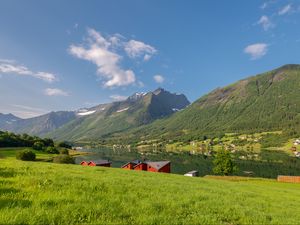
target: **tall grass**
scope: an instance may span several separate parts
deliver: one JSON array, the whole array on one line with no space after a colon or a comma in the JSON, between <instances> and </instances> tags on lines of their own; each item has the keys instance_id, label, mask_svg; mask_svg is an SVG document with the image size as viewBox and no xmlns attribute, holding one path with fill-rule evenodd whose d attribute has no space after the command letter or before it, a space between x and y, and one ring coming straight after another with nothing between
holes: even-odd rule
<instances>
[{"instance_id":1,"label":"tall grass","mask_svg":"<svg viewBox=\"0 0 300 225\"><path fill-rule=\"evenodd\" d=\"M205 178L193 178L170 174L162 174L139 171L128 171L120 169L97 167L84 167L77 165L64 165L42 162L28 162L18 161L12 158L0 159L0 224L7 224L145 224L299 224L300 218L298 211L300 207L300 184L278 183L274 180L256 179L228 181Z\"/></svg>"}]
</instances>

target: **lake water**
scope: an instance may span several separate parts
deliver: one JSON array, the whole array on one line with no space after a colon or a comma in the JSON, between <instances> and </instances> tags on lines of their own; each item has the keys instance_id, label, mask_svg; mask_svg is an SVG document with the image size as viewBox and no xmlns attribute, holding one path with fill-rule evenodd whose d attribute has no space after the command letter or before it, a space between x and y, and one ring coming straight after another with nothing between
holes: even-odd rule
<instances>
[{"instance_id":1,"label":"lake water","mask_svg":"<svg viewBox=\"0 0 300 225\"><path fill-rule=\"evenodd\" d=\"M187 153L169 153L162 150L158 151L150 150L139 152L135 150L131 150L120 148L115 149L111 148L103 147L88 149L84 149L81 151L93 153L91 155L87 155L81 156L76 157L76 162L78 165L82 161L90 161L95 160L106 159L112 161L112 167L119 168L126 163L137 159L141 160L145 159L155 161L165 161L163 160L171 161L171 173L183 174L192 170L198 170L201 175L205 175L211 173L211 166L212 168L211 160L203 158L203 156L191 155Z\"/></svg>"}]
</instances>

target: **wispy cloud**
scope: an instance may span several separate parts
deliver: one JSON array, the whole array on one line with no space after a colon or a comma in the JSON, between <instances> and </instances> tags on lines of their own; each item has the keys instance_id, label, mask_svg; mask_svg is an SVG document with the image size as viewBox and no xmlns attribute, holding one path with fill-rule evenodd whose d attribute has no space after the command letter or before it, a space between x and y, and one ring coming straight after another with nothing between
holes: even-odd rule
<instances>
[{"instance_id":1,"label":"wispy cloud","mask_svg":"<svg viewBox=\"0 0 300 225\"><path fill-rule=\"evenodd\" d=\"M155 82L159 83L159 84L164 82L165 79L164 78L162 75L155 75L154 77L153 75L153 80L154 78Z\"/></svg>"},{"instance_id":2,"label":"wispy cloud","mask_svg":"<svg viewBox=\"0 0 300 225\"><path fill-rule=\"evenodd\" d=\"M264 10L265 9L269 7L271 5L277 2L275 1L277 0L268 0L270 1L266 1L259 7Z\"/></svg>"},{"instance_id":3,"label":"wispy cloud","mask_svg":"<svg viewBox=\"0 0 300 225\"><path fill-rule=\"evenodd\" d=\"M113 51L113 42L107 38L103 37L100 33L93 29L88 29L88 38L87 43L79 45L71 45L69 49L70 54L80 59L84 59L93 63L97 66L97 73L104 81L103 83L105 87L124 86L129 85L135 83L136 79L135 75L133 71L129 69L128 70L124 69L119 65L122 58L120 55Z\"/></svg>"},{"instance_id":4,"label":"wispy cloud","mask_svg":"<svg viewBox=\"0 0 300 225\"><path fill-rule=\"evenodd\" d=\"M127 99L128 97L127 96L117 95L111 95L110 98L115 101L122 101Z\"/></svg>"},{"instance_id":5,"label":"wispy cloud","mask_svg":"<svg viewBox=\"0 0 300 225\"><path fill-rule=\"evenodd\" d=\"M255 60L260 58L264 56L264 54L265 56L268 50L268 44L264 43L257 43L255 44L249 45L244 49L244 53L249 54L251 56L251 60Z\"/></svg>"},{"instance_id":6,"label":"wispy cloud","mask_svg":"<svg viewBox=\"0 0 300 225\"><path fill-rule=\"evenodd\" d=\"M292 6L293 5L289 4L285 6L279 10L278 15L284 15L291 12L292 10Z\"/></svg>"},{"instance_id":7,"label":"wispy cloud","mask_svg":"<svg viewBox=\"0 0 300 225\"><path fill-rule=\"evenodd\" d=\"M47 72L34 72L25 66L17 64L16 63L15 61L11 60L0 60L0 73L7 74L14 74L18 75L29 76L51 83L58 80L57 76L55 74Z\"/></svg>"},{"instance_id":8,"label":"wispy cloud","mask_svg":"<svg viewBox=\"0 0 300 225\"><path fill-rule=\"evenodd\" d=\"M69 93L60 89L54 88L47 88L46 90L45 88L44 94L48 96L69 96Z\"/></svg>"},{"instance_id":9,"label":"wispy cloud","mask_svg":"<svg viewBox=\"0 0 300 225\"><path fill-rule=\"evenodd\" d=\"M128 56L131 58L143 57L144 61L147 61L158 51L153 47L140 41L133 40L129 40L125 45L125 48L124 48Z\"/></svg>"},{"instance_id":10,"label":"wispy cloud","mask_svg":"<svg viewBox=\"0 0 300 225\"><path fill-rule=\"evenodd\" d=\"M262 16L261 17L257 23L257 24L262 26L265 31L269 30L269 29L274 27L275 26L267 16L264 15Z\"/></svg>"}]
</instances>

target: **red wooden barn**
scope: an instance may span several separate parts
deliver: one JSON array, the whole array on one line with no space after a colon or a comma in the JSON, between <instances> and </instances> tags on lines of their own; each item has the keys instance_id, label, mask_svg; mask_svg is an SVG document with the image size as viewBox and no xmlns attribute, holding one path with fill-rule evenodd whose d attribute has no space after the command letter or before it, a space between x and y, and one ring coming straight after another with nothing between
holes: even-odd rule
<instances>
[{"instance_id":1,"label":"red wooden barn","mask_svg":"<svg viewBox=\"0 0 300 225\"><path fill-rule=\"evenodd\" d=\"M98 160L96 161L91 161L87 164L90 166L100 166L107 167L111 167L111 162L107 160Z\"/></svg>"},{"instance_id":2,"label":"red wooden barn","mask_svg":"<svg viewBox=\"0 0 300 225\"><path fill-rule=\"evenodd\" d=\"M147 163L146 162L142 162L140 163L135 166L134 166L133 170L140 170L147 171Z\"/></svg>"},{"instance_id":3,"label":"red wooden barn","mask_svg":"<svg viewBox=\"0 0 300 225\"><path fill-rule=\"evenodd\" d=\"M138 160L135 160L130 162L129 162L122 166L121 168L130 170L134 169L134 167L142 161Z\"/></svg>"},{"instance_id":4,"label":"red wooden barn","mask_svg":"<svg viewBox=\"0 0 300 225\"><path fill-rule=\"evenodd\" d=\"M127 163L120 168L131 170L136 166L136 164L132 162L129 162Z\"/></svg>"},{"instance_id":5,"label":"red wooden barn","mask_svg":"<svg viewBox=\"0 0 300 225\"><path fill-rule=\"evenodd\" d=\"M170 161L159 161L157 162L147 162L147 171L154 172L159 172L170 173L171 171L171 165Z\"/></svg>"},{"instance_id":6,"label":"red wooden barn","mask_svg":"<svg viewBox=\"0 0 300 225\"><path fill-rule=\"evenodd\" d=\"M171 171L171 165L170 161L160 161L156 162L148 161L142 161L144 162L137 160L130 162L122 166L123 169L136 170L148 171L153 172L159 172L170 173Z\"/></svg>"},{"instance_id":7,"label":"red wooden barn","mask_svg":"<svg viewBox=\"0 0 300 225\"><path fill-rule=\"evenodd\" d=\"M84 161L83 160L80 164L83 166L88 166L88 162Z\"/></svg>"}]
</instances>

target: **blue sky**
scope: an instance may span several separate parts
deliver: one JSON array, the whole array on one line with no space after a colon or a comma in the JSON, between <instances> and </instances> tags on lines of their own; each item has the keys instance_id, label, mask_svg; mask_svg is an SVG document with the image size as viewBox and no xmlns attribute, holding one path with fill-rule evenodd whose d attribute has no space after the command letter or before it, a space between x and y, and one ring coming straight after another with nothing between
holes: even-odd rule
<instances>
[{"instance_id":1,"label":"blue sky","mask_svg":"<svg viewBox=\"0 0 300 225\"><path fill-rule=\"evenodd\" d=\"M25 1L13 0L1 0L0 8L0 112L6 113L10 112L21 117L31 117L51 111L77 109L124 98L135 92L146 92L162 87L172 92L184 93L192 101L214 89L231 83L248 76L267 71L288 63L299 63L300 55L300 1L291 0L249 1L232 0L224 1L200 0L179 1L144 0L68 1L55 0L47 1L29 0Z\"/></svg>"}]
</instances>

